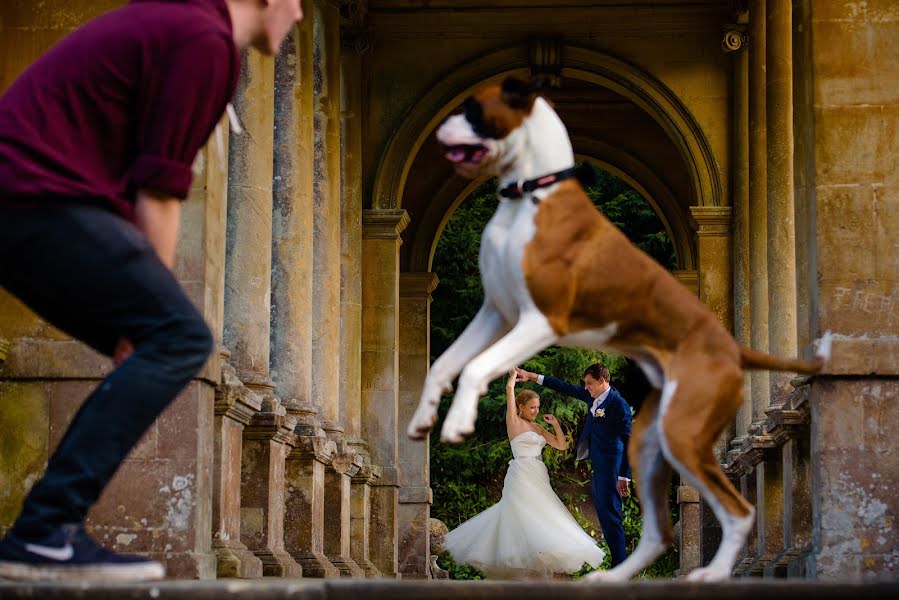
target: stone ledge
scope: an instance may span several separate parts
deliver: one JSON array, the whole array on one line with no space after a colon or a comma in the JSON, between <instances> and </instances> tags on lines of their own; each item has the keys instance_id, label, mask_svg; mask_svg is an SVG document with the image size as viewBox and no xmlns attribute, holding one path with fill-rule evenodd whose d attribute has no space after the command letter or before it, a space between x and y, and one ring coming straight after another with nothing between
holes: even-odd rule
<instances>
[{"instance_id":1,"label":"stone ledge","mask_svg":"<svg viewBox=\"0 0 899 600\"><path fill-rule=\"evenodd\" d=\"M899 375L899 336L886 336L873 338L863 337L853 337L835 334L833 339L831 359L825 366L821 375L839 376L843 375L856 376L892 376Z\"/></svg>"},{"instance_id":2,"label":"stone ledge","mask_svg":"<svg viewBox=\"0 0 899 600\"><path fill-rule=\"evenodd\" d=\"M268 578L263 581L172 581L125 585L97 584L81 585L41 584L21 585L0 583L0 599L39 598L50 600L60 599L159 599L219 600L226 598L261 600L296 598L307 600L338 600L360 598L368 600L387 600L487 598L525 600L543 600L556 597L577 600L595 600L598 596L631 600L675 600L679 599L704 600L757 600L762 597L768 600L790 599L803 600L881 600L899 596L899 582L895 579L858 582L829 582L738 580L715 584L700 584L673 580L594 585L578 582L538 581L432 581L416 580L399 581L362 579L319 581L304 579L282 580Z\"/></svg>"}]
</instances>

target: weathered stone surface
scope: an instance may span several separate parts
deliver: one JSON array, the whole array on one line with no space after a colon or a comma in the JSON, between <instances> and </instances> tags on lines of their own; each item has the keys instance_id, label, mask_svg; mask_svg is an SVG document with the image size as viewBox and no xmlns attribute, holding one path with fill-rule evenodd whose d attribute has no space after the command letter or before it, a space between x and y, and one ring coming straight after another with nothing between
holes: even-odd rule
<instances>
[{"instance_id":1,"label":"weathered stone surface","mask_svg":"<svg viewBox=\"0 0 899 600\"><path fill-rule=\"evenodd\" d=\"M815 492L811 498L814 517L813 550L816 562L814 576L826 579L894 571L898 568L896 549L899 545L899 531L896 526L896 516L899 512L895 490L899 484L899 455L895 442L895 423L899 422L899 410L895 401L899 388L895 381L859 379L851 382L822 380L812 383L810 399L812 406L811 465Z\"/></svg>"}]
</instances>

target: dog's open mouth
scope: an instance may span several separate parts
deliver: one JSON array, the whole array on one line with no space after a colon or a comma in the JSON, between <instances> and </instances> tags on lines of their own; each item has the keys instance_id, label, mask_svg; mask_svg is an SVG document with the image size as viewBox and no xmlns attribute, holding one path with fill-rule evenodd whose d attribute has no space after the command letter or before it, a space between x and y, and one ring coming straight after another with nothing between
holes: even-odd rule
<instances>
[{"instance_id":1,"label":"dog's open mouth","mask_svg":"<svg viewBox=\"0 0 899 600\"><path fill-rule=\"evenodd\" d=\"M460 145L444 145L445 156L447 160L454 164L467 163L477 164L484 158L487 153L487 148L481 144L462 144Z\"/></svg>"}]
</instances>

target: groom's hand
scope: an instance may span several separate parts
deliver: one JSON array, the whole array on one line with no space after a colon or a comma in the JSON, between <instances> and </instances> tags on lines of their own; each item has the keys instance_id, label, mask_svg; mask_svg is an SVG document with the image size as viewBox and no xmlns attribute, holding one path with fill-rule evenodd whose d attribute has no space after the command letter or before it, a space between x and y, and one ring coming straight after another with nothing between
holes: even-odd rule
<instances>
[{"instance_id":1,"label":"groom's hand","mask_svg":"<svg viewBox=\"0 0 899 600\"><path fill-rule=\"evenodd\" d=\"M617 483L617 490L620 497L625 497L629 495L629 481L623 479L619 479Z\"/></svg>"},{"instance_id":2,"label":"groom's hand","mask_svg":"<svg viewBox=\"0 0 899 600\"><path fill-rule=\"evenodd\" d=\"M532 372L527 371L518 367L515 367L516 379L518 382L531 381L531 380L536 381L537 379L537 374Z\"/></svg>"}]
</instances>

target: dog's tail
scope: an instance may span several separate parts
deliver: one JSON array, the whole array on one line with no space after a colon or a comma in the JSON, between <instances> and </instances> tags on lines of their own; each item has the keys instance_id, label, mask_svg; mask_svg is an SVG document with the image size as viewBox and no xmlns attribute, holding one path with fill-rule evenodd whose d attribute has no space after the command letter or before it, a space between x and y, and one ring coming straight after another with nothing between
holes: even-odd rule
<instances>
[{"instance_id":1,"label":"dog's tail","mask_svg":"<svg viewBox=\"0 0 899 600\"><path fill-rule=\"evenodd\" d=\"M810 375L820 372L830 358L833 335L828 331L818 340L815 358L811 360L791 359L777 357L756 351L746 347L740 347L742 369L760 370L787 371Z\"/></svg>"}]
</instances>

